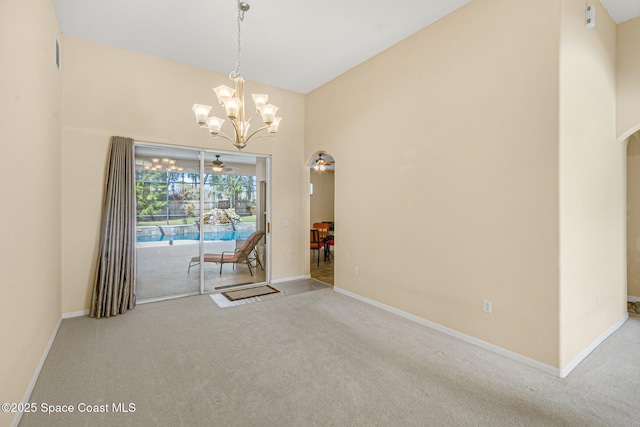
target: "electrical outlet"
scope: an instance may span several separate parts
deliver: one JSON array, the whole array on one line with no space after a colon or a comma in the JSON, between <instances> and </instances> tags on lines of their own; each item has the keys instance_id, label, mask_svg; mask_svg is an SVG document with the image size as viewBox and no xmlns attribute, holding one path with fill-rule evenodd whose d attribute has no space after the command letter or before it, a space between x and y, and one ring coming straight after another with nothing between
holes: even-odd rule
<instances>
[{"instance_id":1,"label":"electrical outlet","mask_svg":"<svg viewBox=\"0 0 640 427\"><path fill-rule=\"evenodd\" d=\"M600 300L598 295L596 298L596 308L600 308Z\"/></svg>"},{"instance_id":2,"label":"electrical outlet","mask_svg":"<svg viewBox=\"0 0 640 427\"><path fill-rule=\"evenodd\" d=\"M290 260L290 255L286 255L285 258L285 259L288 263Z\"/></svg>"},{"instance_id":3,"label":"electrical outlet","mask_svg":"<svg viewBox=\"0 0 640 427\"><path fill-rule=\"evenodd\" d=\"M360 270L359 267L356 266L354 269L354 273L355 275L359 275L360 274Z\"/></svg>"},{"instance_id":4,"label":"electrical outlet","mask_svg":"<svg viewBox=\"0 0 640 427\"><path fill-rule=\"evenodd\" d=\"M483 308L484 312L491 314L492 314L492 302L489 300L484 300L483 303Z\"/></svg>"}]
</instances>

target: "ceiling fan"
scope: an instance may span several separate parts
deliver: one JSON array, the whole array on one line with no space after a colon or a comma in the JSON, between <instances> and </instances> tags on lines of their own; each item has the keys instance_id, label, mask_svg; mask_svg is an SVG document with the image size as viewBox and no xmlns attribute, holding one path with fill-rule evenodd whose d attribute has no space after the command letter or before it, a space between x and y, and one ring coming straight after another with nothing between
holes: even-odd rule
<instances>
[{"instance_id":1,"label":"ceiling fan","mask_svg":"<svg viewBox=\"0 0 640 427\"><path fill-rule=\"evenodd\" d=\"M212 167L213 171L217 173L224 172L228 172L233 171L233 168L225 166L223 162L220 159L220 155L215 155L216 159L212 162Z\"/></svg>"},{"instance_id":2,"label":"ceiling fan","mask_svg":"<svg viewBox=\"0 0 640 427\"><path fill-rule=\"evenodd\" d=\"M329 161L325 159L322 157L324 153L320 153L317 160L315 161L314 170L319 171L325 171L327 167L328 166L332 165L334 163L333 161Z\"/></svg>"}]
</instances>

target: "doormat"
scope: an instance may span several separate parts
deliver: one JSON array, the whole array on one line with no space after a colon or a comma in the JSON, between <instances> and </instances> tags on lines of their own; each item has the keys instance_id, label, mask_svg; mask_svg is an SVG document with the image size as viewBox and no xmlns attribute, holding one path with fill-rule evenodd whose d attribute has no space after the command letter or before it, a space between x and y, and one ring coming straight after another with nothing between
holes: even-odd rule
<instances>
[{"instance_id":1,"label":"doormat","mask_svg":"<svg viewBox=\"0 0 640 427\"><path fill-rule=\"evenodd\" d=\"M254 287L238 290L223 292L222 293L229 301L233 301L266 295L270 294L279 293L278 290L268 285Z\"/></svg>"},{"instance_id":2,"label":"doormat","mask_svg":"<svg viewBox=\"0 0 640 427\"><path fill-rule=\"evenodd\" d=\"M241 283L229 285L218 286L213 289L217 290L225 289L229 288L241 286L248 285L255 283L256 282L244 282L246 283Z\"/></svg>"}]
</instances>

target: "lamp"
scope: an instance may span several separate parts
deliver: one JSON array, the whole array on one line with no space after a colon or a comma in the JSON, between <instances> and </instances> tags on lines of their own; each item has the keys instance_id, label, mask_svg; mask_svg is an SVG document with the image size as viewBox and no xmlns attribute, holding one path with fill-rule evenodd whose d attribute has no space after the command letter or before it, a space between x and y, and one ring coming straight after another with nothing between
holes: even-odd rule
<instances>
[{"instance_id":1,"label":"lamp","mask_svg":"<svg viewBox=\"0 0 640 427\"><path fill-rule=\"evenodd\" d=\"M238 27L237 61L235 70L230 73L229 77L234 83L234 88L222 85L213 89L216 94L219 103L225 110L225 114L230 121L234 132L232 137L223 132L221 128L225 120L214 116L209 117L211 106L199 104L194 104L192 108L199 126L207 129L214 138L223 138L229 141L239 150L245 148L251 140L263 137L271 137L277 133L281 118L276 116L278 109L274 104L268 104L268 94L251 94L257 113L246 120L243 85L244 81L239 71L240 66L241 46L240 42L241 28L245 13L251 6L247 3L238 1L238 15L237 19ZM259 114L264 125L250 133L250 121Z\"/></svg>"}]
</instances>

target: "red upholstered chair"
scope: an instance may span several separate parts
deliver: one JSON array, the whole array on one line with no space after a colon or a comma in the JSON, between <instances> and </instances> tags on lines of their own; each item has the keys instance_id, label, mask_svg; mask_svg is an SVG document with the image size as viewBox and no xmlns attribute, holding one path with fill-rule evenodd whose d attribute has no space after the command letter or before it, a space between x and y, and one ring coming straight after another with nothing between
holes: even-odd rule
<instances>
[{"instance_id":1,"label":"red upholstered chair","mask_svg":"<svg viewBox=\"0 0 640 427\"><path fill-rule=\"evenodd\" d=\"M330 259L334 256L332 252L331 253L331 248L334 244L334 240L333 236L329 236L328 240L325 240L324 245L325 261L330 261Z\"/></svg>"},{"instance_id":2,"label":"red upholstered chair","mask_svg":"<svg viewBox=\"0 0 640 427\"><path fill-rule=\"evenodd\" d=\"M312 228L318 230L320 240L323 241L329 234L329 224L327 223L313 223L313 224Z\"/></svg>"},{"instance_id":3,"label":"red upholstered chair","mask_svg":"<svg viewBox=\"0 0 640 427\"><path fill-rule=\"evenodd\" d=\"M314 228L310 230L310 249L313 251L317 251L317 264L319 267L320 254L320 250L323 246L323 242L321 240L319 236L319 231Z\"/></svg>"},{"instance_id":4,"label":"red upholstered chair","mask_svg":"<svg viewBox=\"0 0 640 427\"><path fill-rule=\"evenodd\" d=\"M324 260L326 261L331 257L327 252L328 248L325 244L329 235L330 231L330 227L328 223L314 223L313 226L314 229L318 230L320 242L322 247L324 251Z\"/></svg>"}]
</instances>

